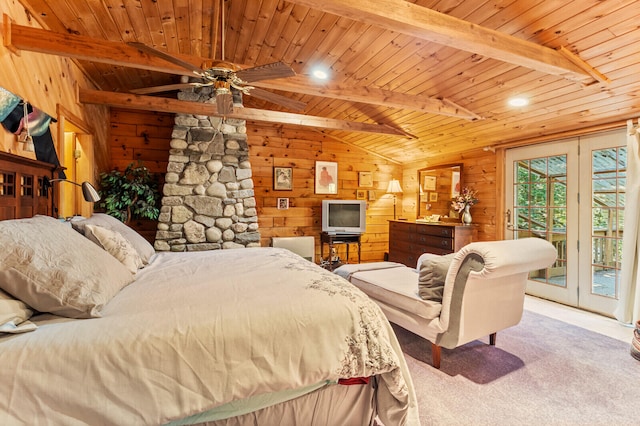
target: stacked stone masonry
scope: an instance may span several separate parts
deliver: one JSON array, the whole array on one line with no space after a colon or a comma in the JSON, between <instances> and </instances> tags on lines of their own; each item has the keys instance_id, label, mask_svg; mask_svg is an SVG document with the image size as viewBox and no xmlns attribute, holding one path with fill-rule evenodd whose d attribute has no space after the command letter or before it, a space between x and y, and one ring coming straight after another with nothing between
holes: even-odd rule
<instances>
[{"instance_id":1,"label":"stacked stone masonry","mask_svg":"<svg viewBox=\"0 0 640 426\"><path fill-rule=\"evenodd\" d=\"M194 251L252 247L260 246L257 211L248 148L245 121L197 115L177 114L172 135L171 146L155 243L156 251ZM205 87L191 91L184 91L179 94L179 99L200 102L216 103L211 96L211 88Z\"/></svg>"}]
</instances>

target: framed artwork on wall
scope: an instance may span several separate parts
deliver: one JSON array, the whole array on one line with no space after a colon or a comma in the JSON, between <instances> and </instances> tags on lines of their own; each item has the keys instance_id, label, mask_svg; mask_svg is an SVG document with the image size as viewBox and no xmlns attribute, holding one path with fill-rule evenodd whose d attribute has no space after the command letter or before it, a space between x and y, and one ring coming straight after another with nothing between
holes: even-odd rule
<instances>
[{"instance_id":1,"label":"framed artwork on wall","mask_svg":"<svg viewBox=\"0 0 640 426\"><path fill-rule=\"evenodd\" d=\"M366 195L367 191L365 190L356 190L356 199L361 200L362 200L366 199Z\"/></svg>"},{"instance_id":2,"label":"framed artwork on wall","mask_svg":"<svg viewBox=\"0 0 640 426\"><path fill-rule=\"evenodd\" d=\"M426 191L436 191L436 183L437 181L435 176L426 176L424 177L423 190Z\"/></svg>"},{"instance_id":3,"label":"framed artwork on wall","mask_svg":"<svg viewBox=\"0 0 640 426\"><path fill-rule=\"evenodd\" d=\"M274 185L273 183L274 190L292 190L292 167L274 167L274 171L273 175L274 179Z\"/></svg>"},{"instance_id":4,"label":"framed artwork on wall","mask_svg":"<svg viewBox=\"0 0 640 426\"><path fill-rule=\"evenodd\" d=\"M429 195L429 202L437 202L438 200L438 193L436 192L431 192Z\"/></svg>"},{"instance_id":5,"label":"framed artwork on wall","mask_svg":"<svg viewBox=\"0 0 640 426\"><path fill-rule=\"evenodd\" d=\"M451 198L453 198L459 195L460 193L460 172L456 171L452 172L451 193Z\"/></svg>"},{"instance_id":6,"label":"framed artwork on wall","mask_svg":"<svg viewBox=\"0 0 640 426\"><path fill-rule=\"evenodd\" d=\"M376 194L375 190L369 190L368 193L368 200L371 201L375 201L376 199Z\"/></svg>"},{"instance_id":7,"label":"framed artwork on wall","mask_svg":"<svg viewBox=\"0 0 640 426\"><path fill-rule=\"evenodd\" d=\"M338 163L336 162L316 161L315 166L315 194L338 194Z\"/></svg>"},{"instance_id":8,"label":"framed artwork on wall","mask_svg":"<svg viewBox=\"0 0 640 426\"><path fill-rule=\"evenodd\" d=\"M277 201L277 209L280 209L285 210L289 208L289 198L278 198Z\"/></svg>"},{"instance_id":9,"label":"framed artwork on wall","mask_svg":"<svg viewBox=\"0 0 640 426\"><path fill-rule=\"evenodd\" d=\"M359 172L359 187L363 187L368 188L373 187L373 176L372 172L364 171L363 172Z\"/></svg>"}]
</instances>

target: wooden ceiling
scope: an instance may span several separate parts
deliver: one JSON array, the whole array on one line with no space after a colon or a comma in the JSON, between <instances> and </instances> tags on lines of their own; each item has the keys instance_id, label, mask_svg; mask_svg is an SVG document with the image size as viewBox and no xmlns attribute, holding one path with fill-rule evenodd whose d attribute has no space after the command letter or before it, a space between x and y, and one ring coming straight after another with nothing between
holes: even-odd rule
<instances>
[{"instance_id":1,"label":"wooden ceiling","mask_svg":"<svg viewBox=\"0 0 640 426\"><path fill-rule=\"evenodd\" d=\"M259 82L257 86L307 104L301 114L312 116L308 122L283 108L251 96L243 97L249 120L289 122L312 126L330 136L404 164L458 153L635 118L640 114L640 10L637 0L414 0L224 0L220 15L221 0L19 0L29 12L45 29L65 36L48 49L75 48L68 37L83 36L115 42L140 42L199 65L203 58L223 59L248 67L280 61L290 65L298 75L289 78ZM121 94L85 92L85 100L115 105L132 100L129 90L179 82L180 76L169 68L162 72L130 66L128 56L137 56L125 45L104 64L85 52L75 57L101 91ZM44 34L37 34L17 49L47 51ZM331 76L328 83L317 82L309 76L315 65L325 66ZM528 95L531 103L525 107L508 107L507 98L516 95ZM141 108L160 103L137 96ZM87 45L94 52L107 50L103 45ZM273 119L268 111L277 111L281 118ZM163 101L168 111L173 104Z\"/></svg>"}]
</instances>

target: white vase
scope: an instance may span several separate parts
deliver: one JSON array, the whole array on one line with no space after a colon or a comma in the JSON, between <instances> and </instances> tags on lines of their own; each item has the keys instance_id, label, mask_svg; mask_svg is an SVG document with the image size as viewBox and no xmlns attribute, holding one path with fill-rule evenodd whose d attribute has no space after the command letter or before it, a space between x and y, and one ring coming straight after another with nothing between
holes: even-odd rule
<instances>
[{"instance_id":1,"label":"white vase","mask_svg":"<svg viewBox=\"0 0 640 426\"><path fill-rule=\"evenodd\" d=\"M470 225L472 222L472 217L470 213L470 205L465 205L464 211L462 215L462 223L465 225Z\"/></svg>"}]
</instances>

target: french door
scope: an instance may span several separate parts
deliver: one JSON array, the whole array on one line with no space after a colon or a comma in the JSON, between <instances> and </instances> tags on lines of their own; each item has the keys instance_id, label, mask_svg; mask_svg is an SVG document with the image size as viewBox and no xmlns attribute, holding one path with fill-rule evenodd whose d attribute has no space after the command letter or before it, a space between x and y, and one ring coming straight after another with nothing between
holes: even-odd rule
<instances>
[{"instance_id":1,"label":"french door","mask_svg":"<svg viewBox=\"0 0 640 426\"><path fill-rule=\"evenodd\" d=\"M624 190L626 182L626 151L624 129L528 147L508 150L506 154L505 204L507 211L505 238L539 237L550 241L558 251L557 261L548 269L531 272L526 293L611 316L618 300L620 277L624 204Z\"/></svg>"}]
</instances>

